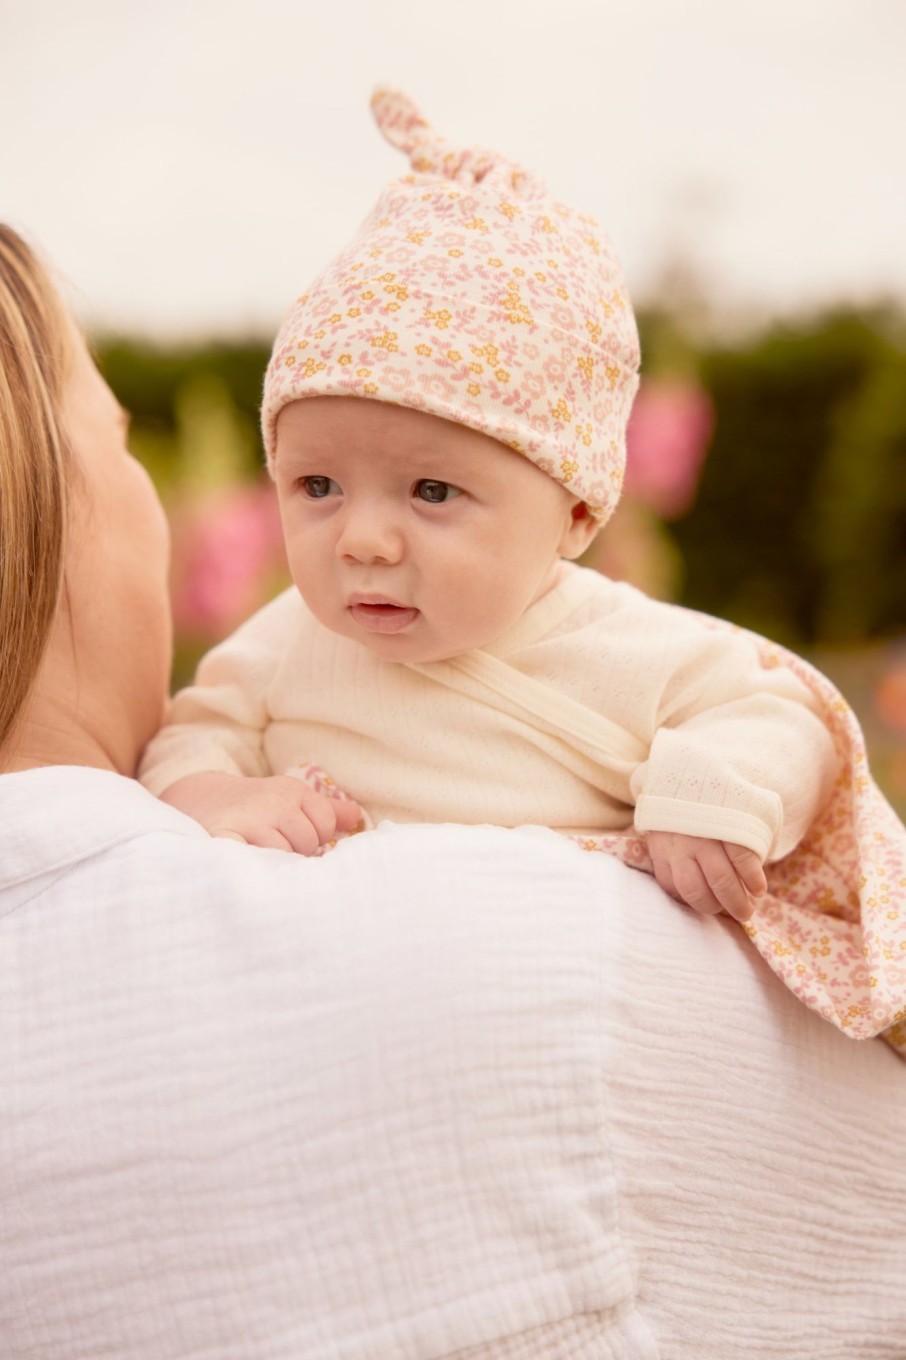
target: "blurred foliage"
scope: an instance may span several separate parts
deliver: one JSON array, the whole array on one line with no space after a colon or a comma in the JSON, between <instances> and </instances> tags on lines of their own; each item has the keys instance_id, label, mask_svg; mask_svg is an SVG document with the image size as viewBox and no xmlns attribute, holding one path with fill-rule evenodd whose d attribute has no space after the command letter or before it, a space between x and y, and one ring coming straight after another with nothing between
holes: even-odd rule
<instances>
[{"instance_id":1,"label":"blurred foliage","mask_svg":"<svg viewBox=\"0 0 906 1360\"><path fill-rule=\"evenodd\" d=\"M905 672L901 638L906 637L906 314L880 307L873 312L842 311L719 342L692 338L673 314L652 312L640 318L645 366L636 422L636 477L630 472L623 504L589 556L592 565L695 608L734 620L819 659L861 713L881 776L900 811L906 809L906 690L889 680ZM167 348L119 337L97 345L99 363L120 400L133 415L131 446L155 477L174 524L174 607L177 620L176 684L187 681L200 654L287 581L278 522L264 473L257 412L269 344L253 341ZM671 433L671 410L688 423L684 434ZM891 718L891 692L901 705Z\"/></svg>"},{"instance_id":2,"label":"blurred foliage","mask_svg":"<svg viewBox=\"0 0 906 1360\"><path fill-rule=\"evenodd\" d=\"M873 316L839 313L805 327L777 329L744 344L714 348L700 355L700 376L716 407L715 430L695 503L673 531L684 562L683 602L769 634L793 646L852 643L906 629L906 317L882 313Z\"/></svg>"}]
</instances>

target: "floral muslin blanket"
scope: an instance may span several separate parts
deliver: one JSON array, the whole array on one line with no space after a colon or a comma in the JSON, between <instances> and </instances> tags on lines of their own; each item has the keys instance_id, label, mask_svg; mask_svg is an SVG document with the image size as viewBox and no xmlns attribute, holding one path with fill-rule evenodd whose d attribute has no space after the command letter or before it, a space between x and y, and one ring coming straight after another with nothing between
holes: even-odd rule
<instances>
[{"instance_id":1,"label":"floral muslin blanket","mask_svg":"<svg viewBox=\"0 0 906 1360\"><path fill-rule=\"evenodd\" d=\"M786 666L808 686L817 701L818 711L832 735L842 765L831 797L798 847L782 860L766 866L768 893L743 929L769 965L799 999L854 1039L881 1036L906 1060L906 830L870 775L863 735L855 714L834 685L811 665L779 645L751 633L745 634L756 643L763 666ZM633 833L580 838L584 848L610 852L630 865L651 872L644 837ZM740 631L724 621L698 616L709 626Z\"/></svg>"}]
</instances>

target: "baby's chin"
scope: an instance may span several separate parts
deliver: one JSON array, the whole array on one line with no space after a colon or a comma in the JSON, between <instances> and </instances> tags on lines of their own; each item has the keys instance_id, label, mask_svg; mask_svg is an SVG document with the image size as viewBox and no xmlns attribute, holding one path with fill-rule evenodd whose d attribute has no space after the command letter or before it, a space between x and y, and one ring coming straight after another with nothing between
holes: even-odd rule
<instances>
[{"instance_id":1,"label":"baby's chin","mask_svg":"<svg viewBox=\"0 0 906 1360\"><path fill-rule=\"evenodd\" d=\"M351 618L346 619L341 627L335 622L320 621L334 634L359 645L381 660L411 665L425 665L450 659L474 648L454 645L449 639L440 639L433 635L420 613L416 619L397 628L382 629L374 626L364 626Z\"/></svg>"}]
</instances>

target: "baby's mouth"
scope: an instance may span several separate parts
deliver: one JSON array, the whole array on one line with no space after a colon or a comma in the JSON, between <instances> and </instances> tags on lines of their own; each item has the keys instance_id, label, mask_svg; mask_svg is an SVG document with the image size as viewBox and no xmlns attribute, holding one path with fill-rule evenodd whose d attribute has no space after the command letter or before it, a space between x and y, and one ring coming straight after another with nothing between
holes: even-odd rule
<instances>
[{"instance_id":1,"label":"baby's mouth","mask_svg":"<svg viewBox=\"0 0 906 1360\"><path fill-rule=\"evenodd\" d=\"M419 609L379 599L364 600L354 601L348 606L348 612L355 622L367 632L388 634L398 632L410 625L418 617Z\"/></svg>"}]
</instances>

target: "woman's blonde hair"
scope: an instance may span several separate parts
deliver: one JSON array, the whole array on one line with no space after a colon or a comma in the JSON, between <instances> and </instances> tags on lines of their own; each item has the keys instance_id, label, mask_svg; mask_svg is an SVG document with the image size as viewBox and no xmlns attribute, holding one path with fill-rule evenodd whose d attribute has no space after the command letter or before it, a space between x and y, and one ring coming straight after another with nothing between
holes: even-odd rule
<instances>
[{"instance_id":1,"label":"woman's blonde hair","mask_svg":"<svg viewBox=\"0 0 906 1360\"><path fill-rule=\"evenodd\" d=\"M33 682L47 644L61 593L66 512L67 452L60 411L69 350L68 316L43 266L17 233L0 223L0 750L6 746Z\"/></svg>"}]
</instances>

